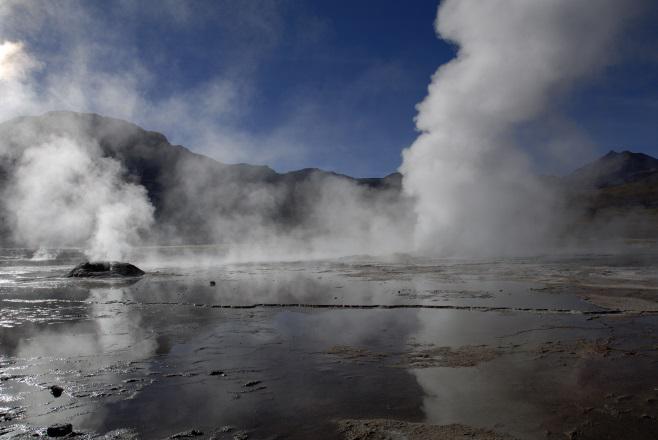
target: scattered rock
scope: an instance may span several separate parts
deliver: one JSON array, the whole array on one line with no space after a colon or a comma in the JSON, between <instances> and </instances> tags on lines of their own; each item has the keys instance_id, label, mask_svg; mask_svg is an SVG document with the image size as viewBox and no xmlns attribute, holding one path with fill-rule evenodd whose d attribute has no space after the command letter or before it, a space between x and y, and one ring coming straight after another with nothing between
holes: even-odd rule
<instances>
[{"instance_id":1,"label":"scattered rock","mask_svg":"<svg viewBox=\"0 0 658 440\"><path fill-rule=\"evenodd\" d=\"M214 281L210 281L209 285L212 286L216 286L216 282Z\"/></svg>"},{"instance_id":2,"label":"scattered rock","mask_svg":"<svg viewBox=\"0 0 658 440\"><path fill-rule=\"evenodd\" d=\"M103 261L99 262L85 262L80 264L71 270L67 276L70 277L96 278L107 277L137 277L146 274L142 270L131 264L123 262L109 261L111 262Z\"/></svg>"},{"instance_id":3,"label":"scattered rock","mask_svg":"<svg viewBox=\"0 0 658 440\"><path fill-rule=\"evenodd\" d=\"M210 376L218 376L225 377L226 375L223 371L215 370L214 370L209 373Z\"/></svg>"},{"instance_id":4,"label":"scattered rock","mask_svg":"<svg viewBox=\"0 0 658 440\"><path fill-rule=\"evenodd\" d=\"M60 397L62 394L64 390L61 386L55 385L53 385L49 387L51 394L56 398Z\"/></svg>"},{"instance_id":5,"label":"scattered rock","mask_svg":"<svg viewBox=\"0 0 658 440\"><path fill-rule=\"evenodd\" d=\"M445 425L433 425L421 423L412 423L394 420L380 419L370 420L343 420L338 422L340 432L346 440L389 440L396 439L419 440L452 440L460 438L467 438L473 440L513 440L510 436L492 431L457 424Z\"/></svg>"},{"instance_id":6,"label":"scattered rock","mask_svg":"<svg viewBox=\"0 0 658 440\"><path fill-rule=\"evenodd\" d=\"M175 434L171 436L170 435L170 439L183 439L196 437L204 435L202 434L204 433L198 430L192 429L192 430Z\"/></svg>"},{"instance_id":7,"label":"scattered rock","mask_svg":"<svg viewBox=\"0 0 658 440\"><path fill-rule=\"evenodd\" d=\"M138 433L132 430L128 429L117 429L119 430L114 430L107 433L97 438L93 438L96 440L140 440L140 437Z\"/></svg>"},{"instance_id":8,"label":"scattered rock","mask_svg":"<svg viewBox=\"0 0 658 440\"><path fill-rule=\"evenodd\" d=\"M570 440L574 440L578 438L579 436L579 434L577 430L573 430L564 433L566 437Z\"/></svg>"},{"instance_id":9,"label":"scattered rock","mask_svg":"<svg viewBox=\"0 0 658 440\"><path fill-rule=\"evenodd\" d=\"M10 421L18 417L24 413L24 409L20 407L14 407L12 408L0 408L0 422L5 422Z\"/></svg>"},{"instance_id":10,"label":"scattered rock","mask_svg":"<svg viewBox=\"0 0 658 440\"><path fill-rule=\"evenodd\" d=\"M247 440L249 437L248 433L244 431L242 431L235 433L233 436L233 440Z\"/></svg>"},{"instance_id":11,"label":"scattered rock","mask_svg":"<svg viewBox=\"0 0 658 440\"><path fill-rule=\"evenodd\" d=\"M338 356L344 359L359 361L379 361L389 356L385 353L374 352L364 348L341 345L336 345L331 347L327 352L328 354Z\"/></svg>"},{"instance_id":12,"label":"scattered rock","mask_svg":"<svg viewBox=\"0 0 658 440\"><path fill-rule=\"evenodd\" d=\"M254 380L252 381L247 382L242 386L247 387L252 387L256 385L258 385L263 382L259 380Z\"/></svg>"},{"instance_id":13,"label":"scattered rock","mask_svg":"<svg viewBox=\"0 0 658 440\"><path fill-rule=\"evenodd\" d=\"M50 437L62 437L73 433L72 424L68 423L69 424L58 424L52 425L47 428L47 435Z\"/></svg>"},{"instance_id":14,"label":"scattered rock","mask_svg":"<svg viewBox=\"0 0 658 440\"><path fill-rule=\"evenodd\" d=\"M456 367L473 367L480 363L490 361L503 353L493 348L486 346L434 347L429 347L424 349L417 347L410 351L398 354L373 352L364 348L337 345L330 348L327 353L349 360L361 362L368 361L375 361L380 362L390 357L398 357L398 362L392 366L405 368Z\"/></svg>"},{"instance_id":15,"label":"scattered rock","mask_svg":"<svg viewBox=\"0 0 658 440\"><path fill-rule=\"evenodd\" d=\"M481 363L490 361L502 354L497 350L484 345L480 346L440 347L432 347L425 349L418 350L404 354L398 367L409 368L451 367L449 368L468 367L473 367Z\"/></svg>"}]
</instances>

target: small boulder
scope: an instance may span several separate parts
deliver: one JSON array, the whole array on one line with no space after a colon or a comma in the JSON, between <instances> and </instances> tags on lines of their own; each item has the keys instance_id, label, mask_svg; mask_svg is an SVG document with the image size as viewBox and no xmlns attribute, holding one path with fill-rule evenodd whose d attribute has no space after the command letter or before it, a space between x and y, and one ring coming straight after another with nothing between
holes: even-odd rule
<instances>
[{"instance_id":1,"label":"small boulder","mask_svg":"<svg viewBox=\"0 0 658 440\"><path fill-rule=\"evenodd\" d=\"M61 386L55 385L53 385L49 387L49 388L52 395L57 398L61 396L64 390Z\"/></svg>"},{"instance_id":2,"label":"small boulder","mask_svg":"<svg viewBox=\"0 0 658 440\"><path fill-rule=\"evenodd\" d=\"M50 437L62 437L73 433L72 424L68 423L69 424L58 424L52 425L47 428L47 435Z\"/></svg>"},{"instance_id":3,"label":"small boulder","mask_svg":"<svg viewBox=\"0 0 658 440\"><path fill-rule=\"evenodd\" d=\"M109 261L111 262L103 261L99 262L85 262L78 265L69 272L68 277L100 278L103 277L138 277L146 274L142 270L131 264L123 262Z\"/></svg>"}]
</instances>

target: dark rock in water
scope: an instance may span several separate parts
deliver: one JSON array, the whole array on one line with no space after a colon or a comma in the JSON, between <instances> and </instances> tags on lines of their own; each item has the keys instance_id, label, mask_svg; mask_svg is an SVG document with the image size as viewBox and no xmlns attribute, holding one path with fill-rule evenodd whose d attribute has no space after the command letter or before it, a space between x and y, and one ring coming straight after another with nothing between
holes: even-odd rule
<instances>
[{"instance_id":1,"label":"dark rock in water","mask_svg":"<svg viewBox=\"0 0 658 440\"><path fill-rule=\"evenodd\" d=\"M57 398L61 396L64 390L61 386L55 385L51 385L53 386L49 387L50 390L52 395Z\"/></svg>"},{"instance_id":2,"label":"dark rock in water","mask_svg":"<svg viewBox=\"0 0 658 440\"><path fill-rule=\"evenodd\" d=\"M62 437L71 434L73 430L71 424L57 424L47 427L47 435L50 437Z\"/></svg>"},{"instance_id":3,"label":"dark rock in water","mask_svg":"<svg viewBox=\"0 0 658 440\"><path fill-rule=\"evenodd\" d=\"M210 281L209 285L212 286L216 286L216 282L214 281Z\"/></svg>"},{"instance_id":4,"label":"dark rock in water","mask_svg":"<svg viewBox=\"0 0 658 440\"><path fill-rule=\"evenodd\" d=\"M131 264L122 262L104 262L85 262L80 264L71 270L67 276L70 277L84 277L88 278L109 277L134 277L141 276L145 274L142 270Z\"/></svg>"}]
</instances>

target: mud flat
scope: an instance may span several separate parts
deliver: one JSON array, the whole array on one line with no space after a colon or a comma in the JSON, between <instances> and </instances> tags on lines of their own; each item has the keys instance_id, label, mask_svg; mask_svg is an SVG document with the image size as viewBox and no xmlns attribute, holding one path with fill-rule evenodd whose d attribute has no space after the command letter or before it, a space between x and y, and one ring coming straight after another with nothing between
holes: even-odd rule
<instances>
[{"instance_id":1,"label":"mud flat","mask_svg":"<svg viewBox=\"0 0 658 440\"><path fill-rule=\"evenodd\" d=\"M471 428L466 426L456 424L450 425L434 425L419 423L413 423L383 419L375 419L373 420L344 420L339 422L339 429L347 440L384 440L396 438L403 438L411 440L450 440L462 438L469 438L475 440L514 440L510 437L498 434L492 431Z\"/></svg>"},{"instance_id":2,"label":"mud flat","mask_svg":"<svg viewBox=\"0 0 658 440\"><path fill-rule=\"evenodd\" d=\"M57 425L81 438L356 439L454 439L658 439L658 256L652 254L569 256L487 261L430 260L401 256L383 259L363 257L328 261L219 265L195 269L162 263L137 262L148 274L134 281L66 279L70 259L32 262L14 253L0 262L0 438L38 438Z\"/></svg>"}]
</instances>

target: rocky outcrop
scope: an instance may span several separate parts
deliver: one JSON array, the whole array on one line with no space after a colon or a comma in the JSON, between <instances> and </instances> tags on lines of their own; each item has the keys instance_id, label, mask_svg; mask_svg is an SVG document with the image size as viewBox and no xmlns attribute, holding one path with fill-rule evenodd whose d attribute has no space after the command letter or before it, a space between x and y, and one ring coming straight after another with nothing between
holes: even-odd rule
<instances>
[{"instance_id":1,"label":"rocky outcrop","mask_svg":"<svg viewBox=\"0 0 658 440\"><path fill-rule=\"evenodd\" d=\"M114 262L116 261L104 262L85 262L78 265L69 272L68 277L85 278L121 277L138 277L146 274L142 270L131 264L123 262Z\"/></svg>"}]
</instances>

